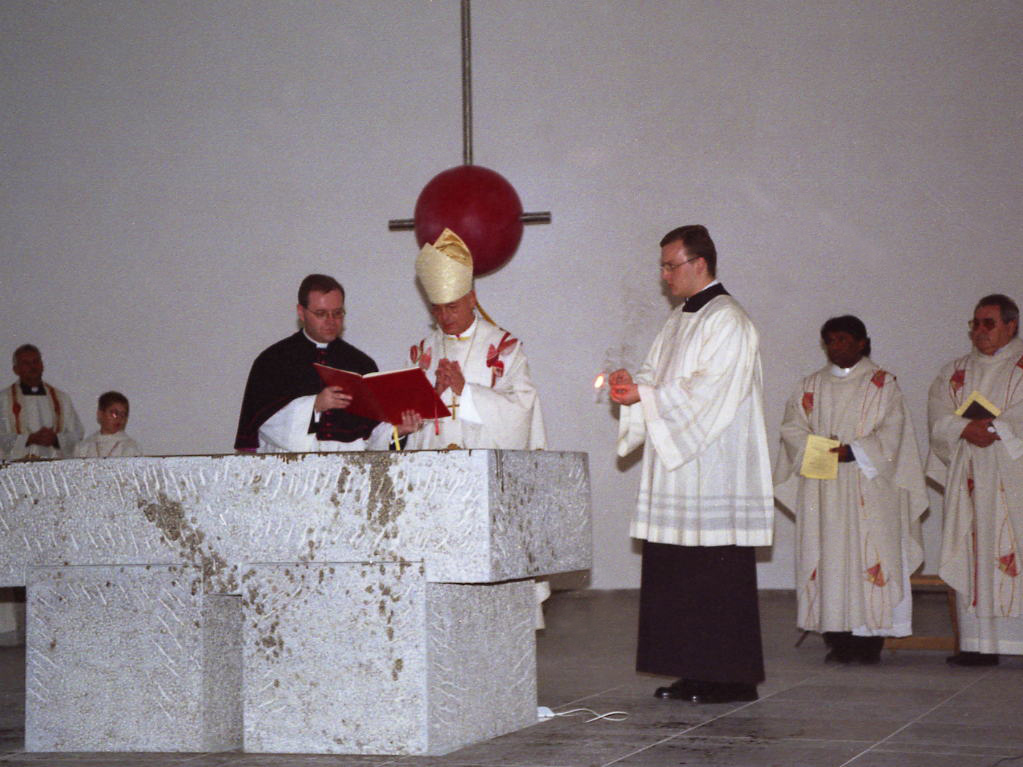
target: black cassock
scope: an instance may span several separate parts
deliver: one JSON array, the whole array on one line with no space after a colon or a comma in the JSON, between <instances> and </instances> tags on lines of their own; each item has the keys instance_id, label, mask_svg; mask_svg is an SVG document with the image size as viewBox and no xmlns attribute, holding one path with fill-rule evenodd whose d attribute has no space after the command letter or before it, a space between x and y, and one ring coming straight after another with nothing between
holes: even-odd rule
<instances>
[{"instance_id":1,"label":"black cassock","mask_svg":"<svg viewBox=\"0 0 1023 767\"><path fill-rule=\"evenodd\" d=\"M325 349L319 349L301 330L264 350L253 363L245 389L234 448L240 450L256 450L259 446L258 432L261 425L285 405L299 397L318 394L324 386L312 364L319 363L360 374L376 372L378 368L372 358L341 339L330 342ZM318 440L348 442L368 438L378 422L336 409L323 412L319 420L310 422L309 433L316 433Z\"/></svg>"},{"instance_id":2,"label":"black cassock","mask_svg":"<svg viewBox=\"0 0 1023 767\"><path fill-rule=\"evenodd\" d=\"M756 685L764 680L756 575L755 547L738 546L681 546L643 541L637 671L700 681Z\"/></svg>"}]
</instances>

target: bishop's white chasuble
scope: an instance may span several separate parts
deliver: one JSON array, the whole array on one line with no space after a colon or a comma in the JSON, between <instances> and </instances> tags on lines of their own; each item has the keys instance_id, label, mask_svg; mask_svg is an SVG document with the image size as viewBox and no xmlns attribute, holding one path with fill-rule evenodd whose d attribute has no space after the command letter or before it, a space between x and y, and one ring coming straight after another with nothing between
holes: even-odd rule
<instances>
[{"instance_id":1,"label":"bishop's white chasuble","mask_svg":"<svg viewBox=\"0 0 1023 767\"><path fill-rule=\"evenodd\" d=\"M501 449L542 449L546 447L546 436L538 395L530 376L527 360L520 342L508 332L480 317L460 337L448 336L438 329L410 349L410 361L423 369L431 381L435 380L438 360L446 358L459 364L466 383L460 396L449 388L440 395L454 416L427 420L419 430L408 437L408 449L442 449L447 447Z\"/></svg>"}]
</instances>

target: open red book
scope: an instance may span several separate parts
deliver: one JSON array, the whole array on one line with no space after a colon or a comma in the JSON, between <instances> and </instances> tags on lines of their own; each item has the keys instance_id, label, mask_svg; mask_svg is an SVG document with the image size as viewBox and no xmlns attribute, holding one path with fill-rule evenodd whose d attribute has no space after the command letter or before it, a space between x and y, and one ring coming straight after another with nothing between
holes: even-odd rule
<instances>
[{"instance_id":1,"label":"open red book","mask_svg":"<svg viewBox=\"0 0 1023 767\"><path fill-rule=\"evenodd\" d=\"M362 375L320 364L313 364L325 386L338 386L352 396L352 402L346 410L356 415L394 424L400 424L402 411L415 410L425 420L450 416L450 411L434 390L423 370L419 366L394 371L370 373Z\"/></svg>"}]
</instances>

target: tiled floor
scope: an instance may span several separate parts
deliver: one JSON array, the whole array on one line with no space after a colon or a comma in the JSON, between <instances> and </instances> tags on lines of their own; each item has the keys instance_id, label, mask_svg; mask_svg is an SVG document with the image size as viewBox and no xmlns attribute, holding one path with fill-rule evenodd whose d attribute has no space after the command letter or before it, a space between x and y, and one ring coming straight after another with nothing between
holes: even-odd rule
<instances>
[{"instance_id":1,"label":"tiled floor","mask_svg":"<svg viewBox=\"0 0 1023 767\"><path fill-rule=\"evenodd\" d=\"M585 716L560 717L442 757L378 757L239 754L22 754L24 698L23 649L0 649L0 764L64 767L333 767L399 765L416 767L620 765L624 767L778 765L786 767L914 767L1023 766L1023 658L1004 658L1000 667L977 669L951 668L944 663L944 653L903 651L885 654L881 667L837 667L824 665L821 638L812 635L797 648L794 595L790 592L761 592L767 677L755 703L705 706L656 700L651 693L663 680L633 672L637 594L633 591L591 592L558 593L547 603L547 629L539 634L539 702L559 712L582 706L601 713L619 711L629 714L623 721L587 721ZM948 621L942 596L917 595L917 631L941 634Z\"/></svg>"}]
</instances>

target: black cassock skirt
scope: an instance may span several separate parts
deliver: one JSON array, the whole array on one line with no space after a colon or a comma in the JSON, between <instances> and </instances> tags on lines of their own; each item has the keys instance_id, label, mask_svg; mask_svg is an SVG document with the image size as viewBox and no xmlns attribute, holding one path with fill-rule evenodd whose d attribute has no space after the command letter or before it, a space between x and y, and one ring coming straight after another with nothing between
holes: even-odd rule
<instances>
[{"instance_id":1,"label":"black cassock skirt","mask_svg":"<svg viewBox=\"0 0 1023 767\"><path fill-rule=\"evenodd\" d=\"M636 667L638 671L699 681L756 684L764 680L764 674L759 617L754 547L726 546L705 547L668 545L643 541L639 629Z\"/></svg>"}]
</instances>

